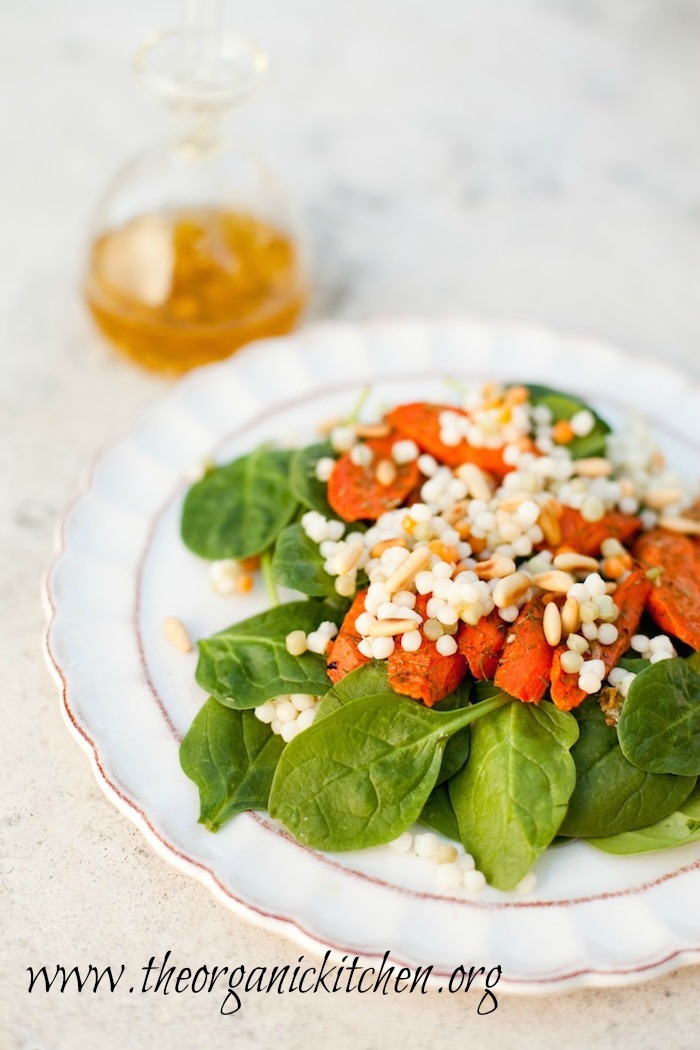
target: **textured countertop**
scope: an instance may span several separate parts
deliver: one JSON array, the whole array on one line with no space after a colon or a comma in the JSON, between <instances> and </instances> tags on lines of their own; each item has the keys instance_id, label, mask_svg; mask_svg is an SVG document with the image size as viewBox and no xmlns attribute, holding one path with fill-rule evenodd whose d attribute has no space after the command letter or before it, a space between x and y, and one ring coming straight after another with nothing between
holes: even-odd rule
<instances>
[{"instance_id":1,"label":"textured countertop","mask_svg":"<svg viewBox=\"0 0 700 1050\"><path fill-rule=\"evenodd\" d=\"M695 1047L700 1014L696 967L634 987L532 999L501 997L497 1012L480 1018L469 996L250 996L236 1016L223 1018L211 997L27 993L27 966L123 963L136 969L170 949L180 966L244 961L247 966L297 963L298 948L229 914L200 884L168 867L102 795L86 760L63 727L55 688L42 661L39 577L51 554L54 519L77 486L81 469L104 443L123 433L142 405L168 387L167 381L140 373L113 355L91 330L76 289L89 210L120 159L159 134L163 122L128 80L128 59L142 36L171 22L174 0L103 2L30 0L0 12L3 244L1 293L0 461L3 467L0 645L3 669L0 822L0 1046L12 1050L122 1050L167 1045L176 1050L205 1047L479 1047ZM549 322L566 330L601 334L637 352L676 361L700 377L698 289L700 266L700 67L697 62L700 8L695 0L328 0L242 0L232 5L237 26L269 48L273 71L268 90L234 120L285 176L306 211L316 258L316 315L361 318L375 314L469 312Z\"/></svg>"}]
</instances>

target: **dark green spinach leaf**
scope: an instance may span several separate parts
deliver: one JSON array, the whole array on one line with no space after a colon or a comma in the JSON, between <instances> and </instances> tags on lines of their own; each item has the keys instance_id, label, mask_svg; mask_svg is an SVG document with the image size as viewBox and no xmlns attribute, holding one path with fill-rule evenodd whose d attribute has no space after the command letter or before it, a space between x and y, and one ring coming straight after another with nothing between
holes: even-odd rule
<instances>
[{"instance_id":1,"label":"dark green spinach leaf","mask_svg":"<svg viewBox=\"0 0 700 1050\"><path fill-rule=\"evenodd\" d=\"M199 642L200 653L196 673L197 682L221 703L229 707L241 709L254 707L276 696L291 693L308 693L322 695L327 691L329 682L324 657L309 652L293 657L286 649L285 640L288 633L299 628L308 634L325 620L339 624L343 620L336 605L320 601L311 600L282 604Z\"/></svg>"},{"instance_id":2,"label":"dark green spinach leaf","mask_svg":"<svg viewBox=\"0 0 700 1050\"><path fill-rule=\"evenodd\" d=\"M320 555L319 545L308 537L300 523L293 523L283 529L277 540L272 561L272 571L275 581L284 586L311 596L336 596L335 583L336 577L329 575L324 568L324 558Z\"/></svg>"},{"instance_id":3,"label":"dark green spinach leaf","mask_svg":"<svg viewBox=\"0 0 700 1050\"><path fill-rule=\"evenodd\" d=\"M512 701L504 694L478 706L440 714L396 694L381 694L354 699L319 720L291 741L280 759L270 797L270 814L288 828L299 842L324 850L351 850L393 841L417 820L436 781L447 739L462 727Z\"/></svg>"},{"instance_id":4,"label":"dark green spinach leaf","mask_svg":"<svg viewBox=\"0 0 700 1050\"><path fill-rule=\"evenodd\" d=\"M587 839L589 843L601 851L618 855L636 854L666 849L694 842L700 840L700 791L697 787L678 809L655 823L636 830L601 838Z\"/></svg>"},{"instance_id":5,"label":"dark green spinach leaf","mask_svg":"<svg viewBox=\"0 0 700 1050\"><path fill-rule=\"evenodd\" d=\"M389 686L386 661L370 661L344 677L327 692L317 710L316 721L349 701L359 697L381 693L391 693L398 696ZM469 752L469 728L465 727L453 735L447 742L437 783L442 783L459 770L466 762ZM471 680L464 680L452 694L435 706L435 711L451 711L468 706L470 694Z\"/></svg>"},{"instance_id":6,"label":"dark green spinach leaf","mask_svg":"<svg viewBox=\"0 0 700 1050\"><path fill-rule=\"evenodd\" d=\"M530 869L536 858L550 843L558 831L575 784L575 766L569 750L577 739L578 729L574 716L557 710L549 701L536 705L514 701L487 718L477 721L472 728L471 754L466 765L449 783L450 799L458 822L461 840L491 884L500 889L512 889Z\"/></svg>"},{"instance_id":7,"label":"dark green spinach leaf","mask_svg":"<svg viewBox=\"0 0 700 1050\"><path fill-rule=\"evenodd\" d=\"M651 773L669 773L687 776L700 776L700 676L685 659L675 657L649 666L634 679L622 709L617 729L620 746L625 757L638 768Z\"/></svg>"},{"instance_id":8,"label":"dark green spinach leaf","mask_svg":"<svg viewBox=\"0 0 700 1050\"><path fill-rule=\"evenodd\" d=\"M550 409L554 421L569 420L581 410L589 410L595 418L595 425L592 431L584 437L577 437L566 446L574 459L605 455L607 435L610 431L610 426L584 401L574 395L536 384L525 384L530 393L531 404L544 405Z\"/></svg>"},{"instance_id":9,"label":"dark green spinach leaf","mask_svg":"<svg viewBox=\"0 0 700 1050\"><path fill-rule=\"evenodd\" d=\"M292 490L298 501L302 503L306 508L317 511L327 518L337 518L327 499L327 483L318 480L316 476L316 467L320 459L328 457L335 458L337 454L328 442L316 444L300 449L294 453L291 462L289 481Z\"/></svg>"},{"instance_id":10,"label":"dark green spinach leaf","mask_svg":"<svg viewBox=\"0 0 700 1050\"><path fill-rule=\"evenodd\" d=\"M597 703L588 701L576 710L580 728L579 739L572 751L577 771L577 783L559 832L569 837L598 838L638 829L662 819L683 804L695 785L695 778L646 773L630 763L620 749L615 728L606 725L604 715Z\"/></svg>"},{"instance_id":11,"label":"dark green spinach leaf","mask_svg":"<svg viewBox=\"0 0 700 1050\"><path fill-rule=\"evenodd\" d=\"M275 769L285 743L250 711L235 711L222 706L211 697L198 713L180 746L180 761L183 771L198 786L200 798L200 822L214 832L238 812L253 809L266 809Z\"/></svg>"},{"instance_id":12,"label":"dark green spinach leaf","mask_svg":"<svg viewBox=\"0 0 700 1050\"><path fill-rule=\"evenodd\" d=\"M448 783L444 782L436 785L430 794L420 814L419 821L424 824L456 842L460 842L459 830L456 817L450 800Z\"/></svg>"},{"instance_id":13,"label":"dark green spinach leaf","mask_svg":"<svg viewBox=\"0 0 700 1050\"><path fill-rule=\"evenodd\" d=\"M213 560L229 558L239 559L259 554L270 547L283 527L292 519L298 503L290 488L288 478L292 453L262 446L251 453L208 473L189 490L184 503L181 526L182 539L191 550L202 557Z\"/></svg>"}]
</instances>

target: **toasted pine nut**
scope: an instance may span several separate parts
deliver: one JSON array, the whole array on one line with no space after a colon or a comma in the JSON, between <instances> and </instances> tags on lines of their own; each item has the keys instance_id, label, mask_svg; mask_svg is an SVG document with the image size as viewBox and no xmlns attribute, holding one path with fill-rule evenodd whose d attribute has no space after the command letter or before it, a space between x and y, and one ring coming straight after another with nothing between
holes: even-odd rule
<instances>
[{"instance_id":1,"label":"toasted pine nut","mask_svg":"<svg viewBox=\"0 0 700 1050\"><path fill-rule=\"evenodd\" d=\"M565 602L561 612L561 622L564 633L568 635L577 631L580 625L579 603L575 597L569 597Z\"/></svg>"},{"instance_id":2,"label":"toasted pine nut","mask_svg":"<svg viewBox=\"0 0 700 1050\"><path fill-rule=\"evenodd\" d=\"M415 575L429 564L432 554L428 547L414 549L409 555L394 571L385 582L385 590L390 595L404 588L408 583L413 581Z\"/></svg>"},{"instance_id":3,"label":"toasted pine nut","mask_svg":"<svg viewBox=\"0 0 700 1050\"><path fill-rule=\"evenodd\" d=\"M373 546L370 552L370 556L373 558L379 558L383 552L393 547L407 548L407 541L402 537L397 537L397 538L387 539L379 542Z\"/></svg>"},{"instance_id":4,"label":"toasted pine nut","mask_svg":"<svg viewBox=\"0 0 700 1050\"><path fill-rule=\"evenodd\" d=\"M455 473L458 478L465 482L468 488L469 493L472 498L480 500L489 500L493 494L493 486L488 476L479 467L474 464L467 463L461 465L456 469Z\"/></svg>"},{"instance_id":5,"label":"toasted pine nut","mask_svg":"<svg viewBox=\"0 0 700 1050\"><path fill-rule=\"evenodd\" d=\"M468 510L469 504L469 500L461 500L456 503L448 510L442 513L442 517L448 524L453 525L464 517Z\"/></svg>"},{"instance_id":6,"label":"toasted pine nut","mask_svg":"<svg viewBox=\"0 0 700 1050\"><path fill-rule=\"evenodd\" d=\"M681 499L683 494L681 490L677 488L668 487L648 490L644 498L644 502L648 507L658 510L663 509L677 502Z\"/></svg>"},{"instance_id":7,"label":"toasted pine nut","mask_svg":"<svg viewBox=\"0 0 700 1050\"><path fill-rule=\"evenodd\" d=\"M328 436L336 427L344 425L345 421L342 417L335 417L319 423L316 428L318 433L324 436Z\"/></svg>"},{"instance_id":8,"label":"toasted pine nut","mask_svg":"<svg viewBox=\"0 0 700 1050\"><path fill-rule=\"evenodd\" d=\"M377 465L375 473L375 479L382 486L387 487L394 483L398 474L396 466L392 460L386 459L381 459Z\"/></svg>"},{"instance_id":9,"label":"toasted pine nut","mask_svg":"<svg viewBox=\"0 0 700 1050\"><path fill-rule=\"evenodd\" d=\"M611 595L615 593L618 587L617 581L616 583L611 581L606 583L606 588L605 593Z\"/></svg>"},{"instance_id":10,"label":"toasted pine nut","mask_svg":"<svg viewBox=\"0 0 700 1050\"><path fill-rule=\"evenodd\" d=\"M700 535L700 521L691 518L680 516L661 516L658 520L658 526L669 531L689 535Z\"/></svg>"},{"instance_id":11,"label":"toasted pine nut","mask_svg":"<svg viewBox=\"0 0 700 1050\"><path fill-rule=\"evenodd\" d=\"M476 565L473 570L480 579L487 580L506 577L516 572L516 564L512 559L502 556L495 556Z\"/></svg>"},{"instance_id":12,"label":"toasted pine nut","mask_svg":"<svg viewBox=\"0 0 700 1050\"><path fill-rule=\"evenodd\" d=\"M168 641L180 651L184 653L191 652L193 647L190 636L185 626L182 621L175 617L168 617L164 620L163 627L164 633Z\"/></svg>"},{"instance_id":13,"label":"toasted pine nut","mask_svg":"<svg viewBox=\"0 0 700 1050\"><path fill-rule=\"evenodd\" d=\"M551 601L545 607L543 619L543 627L545 638L550 646L555 647L560 643L562 634L562 621L559 609L555 602Z\"/></svg>"},{"instance_id":14,"label":"toasted pine nut","mask_svg":"<svg viewBox=\"0 0 700 1050\"><path fill-rule=\"evenodd\" d=\"M354 568L365 549L363 542L358 540L348 545L344 551L334 558L333 566L337 575L344 575Z\"/></svg>"},{"instance_id":15,"label":"toasted pine nut","mask_svg":"<svg viewBox=\"0 0 700 1050\"><path fill-rule=\"evenodd\" d=\"M508 576L499 580L492 593L492 597L495 605L499 608L505 608L514 604L526 594L530 587L532 581L525 573L519 572L515 572Z\"/></svg>"},{"instance_id":16,"label":"toasted pine nut","mask_svg":"<svg viewBox=\"0 0 700 1050\"><path fill-rule=\"evenodd\" d=\"M635 485L633 481L630 478L624 477L619 479L618 478L618 483L620 491L620 495L624 497L634 497L636 492Z\"/></svg>"},{"instance_id":17,"label":"toasted pine nut","mask_svg":"<svg viewBox=\"0 0 700 1050\"><path fill-rule=\"evenodd\" d=\"M471 524L468 519L464 517L453 524L453 527L457 532L461 541L468 540L471 534Z\"/></svg>"},{"instance_id":18,"label":"toasted pine nut","mask_svg":"<svg viewBox=\"0 0 700 1050\"><path fill-rule=\"evenodd\" d=\"M556 505L549 501L541 507L538 523L541 528L547 543L551 546L557 546L561 541L561 530L558 515L556 511Z\"/></svg>"},{"instance_id":19,"label":"toasted pine nut","mask_svg":"<svg viewBox=\"0 0 700 1050\"><path fill-rule=\"evenodd\" d=\"M666 461L665 456L661 452L657 450L652 454L650 462L652 466L661 471L666 465Z\"/></svg>"},{"instance_id":20,"label":"toasted pine nut","mask_svg":"<svg viewBox=\"0 0 700 1050\"><path fill-rule=\"evenodd\" d=\"M573 573L582 572L590 573L599 571L599 564L597 559L572 551L565 551L556 555L553 560L553 565L555 569L571 572Z\"/></svg>"},{"instance_id":21,"label":"toasted pine nut","mask_svg":"<svg viewBox=\"0 0 700 1050\"><path fill-rule=\"evenodd\" d=\"M380 439L388 436L391 432L390 424L381 422L372 424L368 423L355 423L352 428L358 438L367 439Z\"/></svg>"},{"instance_id":22,"label":"toasted pine nut","mask_svg":"<svg viewBox=\"0 0 700 1050\"><path fill-rule=\"evenodd\" d=\"M414 631L418 629L420 625L415 620L407 619L398 619L394 620L378 620L370 626L368 634L371 637L393 637L410 631Z\"/></svg>"},{"instance_id":23,"label":"toasted pine nut","mask_svg":"<svg viewBox=\"0 0 700 1050\"><path fill-rule=\"evenodd\" d=\"M539 573L534 575L531 580L532 584L544 590L559 593L566 593L571 586L576 582L574 577L570 574L557 569Z\"/></svg>"},{"instance_id":24,"label":"toasted pine nut","mask_svg":"<svg viewBox=\"0 0 700 1050\"><path fill-rule=\"evenodd\" d=\"M506 390L504 397L504 401L508 404L513 405L522 404L529 400L529 392L526 387L520 386L514 386Z\"/></svg>"},{"instance_id":25,"label":"toasted pine nut","mask_svg":"<svg viewBox=\"0 0 700 1050\"><path fill-rule=\"evenodd\" d=\"M607 459L603 457L590 457L588 458L583 458L573 461L574 472L578 475L584 477L602 477L607 476L612 473L613 467L612 463Z\"/></svg>"}]
</instances>

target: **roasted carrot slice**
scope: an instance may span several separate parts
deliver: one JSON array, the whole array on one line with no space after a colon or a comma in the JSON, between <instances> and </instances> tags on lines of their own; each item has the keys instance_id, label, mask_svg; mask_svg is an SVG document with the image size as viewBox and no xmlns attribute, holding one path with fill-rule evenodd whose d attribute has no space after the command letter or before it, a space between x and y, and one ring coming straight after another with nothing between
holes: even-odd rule
<instances>
[{"instance_id":1,"label":"roasted carrot slice","mask_svg":"<svg viewBox=\"0 0 700 1050\"><path fill-rule=\"evenodd\" d=\"M539 702L549 684L553 651L545 639L543 627L544 604L540 598L535 598L525 604L515 622L509 625L505 643L494 679L496 685L509 694L525 702Z\"/></svg>"},{"instance_id":2,"label":"roasted carrot slice","mask_svg":"<svg viewBox=\"0 0 700 1050\"><path fill-rule=\"evenodd\" d=\"M686 535L655 529L641 535L634 544L632 551L644 571L660 570L650 589L647 601L647 608L657 624L664 631L675 636L696 649L700 649L700 552L696 543Z\"/></svg>"},{"instance_id":3,"label":"roasted carrot slice","mask_svg":"<svg viewBox=\"0 0 700 1050\"><path fill-rule=\"evenodd\" d=\"M420 473L416 461L403 464L394 464L396 471L396 479L388 485L381 485L376 477L377 465L382 460L392 460L392 447L402 435L396 433L385 438L368 440L366 444L373 454L373 461L367 468L354 463L349 453L345 453L337 461L328 484L328 501L335 512L346 521L375 520L382 514L403 504L411 492L420 484Z\"/></svg>"},{"instance_id":4,"label":"roasted carrot slice","mask_svg":"<svg viewBox=\"0 0 700 1050\"><path fill-rule=\"evenodd\" d=\"M461 415L466 414L457 408L426 403L412 403L399 406L391 411L386 418L402 436L414 440L421 449L435 457L438 461L451 467L455 467L465 463L474 463L483 470L500 478L513 469L504 463L501 449L472 447L464 439L456 446L446 445L440 438L440 414L446 410Z\"/></svg>"},{"instance_id":5,"label":"roasted carrot slice","mask_svg":"<svg viewBox=\"0 0 700 1050\"><path fill-rule=\"evenodd\" d=\"M471 674L476 678L482 680L493 679L498 663L498 659L504 646L509 626L498 614L498 610L494 609L490 614L481 618L474 627L464 623L460 626L457 637L459 651L466 658Z\"/></svg>"},{"instance_id":6,"label":"roasted carrot slice","mask_svg":"<svg viewBox=\"0 0 700 1050\"><path fill-rule=\"evenodd\" d=\"M367 591L366 589L358 593L346 615L331 648L327 664L327 672L329 677L334 684L352 671L368 662L368 658L362 655L357 648L362 636L355 629L355 621L360 614L365 611L364 602Z\"/></svg>"},{"instance_id":7,"label":"roasted carrot slice","mask_svg":"<svg viewBox=\"0 0 700 1050\"><path fill-rule=\"evenodd\" d=\"M459 651L449 656L443 656L437 651L436 642L423 638L420 648L415 652L407 652L398 645L388 660L388 681L391 688L396 692L424 702L430 708L454 691L467 674L467 661ZM425 619L428 597L419 595L416 604L416 609Z\"/></svg>"},{"instance_id":8,"label":"roasted carrot slice","mask_svg":"<svg viewBox=\"0 0 700 1050\"><path fill-rule=\"evenodd\" d=\"M603 646L597 641L591 642L590 653L585 659L599 659L604 662L606 677L629 647L632 636L636 633L650 589L649 580L640 572L634 569L619 586L613 597L619 609L619 614L615 624L618 630L618 638L613 644ZM578 685L578 674L563 672L559 658L568 648L563 642L555 651L551 674L551 697L556 707L567 712L582 703L587 695Z\"/></svg>"},{"instance_id":9,"label":"roasted carrot slice","mask_svg":"<svg viewBox=\"0 0 700 1050\"><path fill-rule=\"evenodd\" d=\"M597 522L587 522L578 510L564 506L559 521L561 537L560 549L571 549L585 555L594 556L599 555L601 545L606 538L614 538L626 545L641 531L642 523L638 517L611 511Z\"/></svg>"}]
</instances>

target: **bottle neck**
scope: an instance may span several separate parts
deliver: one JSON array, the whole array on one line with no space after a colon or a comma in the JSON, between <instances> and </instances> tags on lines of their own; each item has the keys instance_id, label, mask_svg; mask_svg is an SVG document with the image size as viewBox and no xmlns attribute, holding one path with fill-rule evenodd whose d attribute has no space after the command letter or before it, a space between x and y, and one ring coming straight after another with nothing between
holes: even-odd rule
<instances>
[{"instance_id":1,"label":"bottle neck","mask_svg":"<svg viewBox=\"0 0 700 1050\"><path fill-rule=\"evenodd\" d=\"M186 159L194 161L207 159L220 152L223 145L223 116L221 112L202 109L193 110L179 109L172 114L169 139L172 147Z\"/></svg>"}]
</instances>

